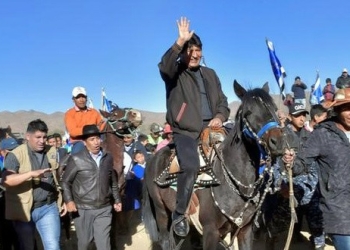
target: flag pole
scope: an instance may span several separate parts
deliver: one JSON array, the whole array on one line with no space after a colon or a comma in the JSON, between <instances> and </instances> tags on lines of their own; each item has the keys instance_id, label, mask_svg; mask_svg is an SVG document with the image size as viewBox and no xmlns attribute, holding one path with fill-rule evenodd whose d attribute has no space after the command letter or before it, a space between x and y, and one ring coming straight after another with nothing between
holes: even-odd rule
<instances>
[{"instance_id":1,"label":"flag pole","mask_svg":"<svg viewBox=\"0 0 350 250\"><path fill-rule=\"evenodd\" d=\"M103 109L103 105L104 101L103 97L104 87L102 87L101 90L101 107L100 105L101 109L102 111Z\"/></svg>"}]
</instances>

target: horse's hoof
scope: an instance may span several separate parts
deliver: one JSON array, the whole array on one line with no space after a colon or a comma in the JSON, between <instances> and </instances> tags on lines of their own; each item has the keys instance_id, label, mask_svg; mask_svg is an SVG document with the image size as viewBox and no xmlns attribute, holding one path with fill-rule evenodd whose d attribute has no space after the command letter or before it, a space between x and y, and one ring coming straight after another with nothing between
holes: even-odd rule
<instances>
[{"instance_id":1,"label":"horse's hoof","mask_svg":"<svg viewBox=\"0 0 350 250\"><path fill-rule=\"evenodd\" d=\"M182 237L186 237L189 232L189 224L185 216L183 215L177 215L173 220L173 230L177 236Z\"/></svg>"}]
</instances>

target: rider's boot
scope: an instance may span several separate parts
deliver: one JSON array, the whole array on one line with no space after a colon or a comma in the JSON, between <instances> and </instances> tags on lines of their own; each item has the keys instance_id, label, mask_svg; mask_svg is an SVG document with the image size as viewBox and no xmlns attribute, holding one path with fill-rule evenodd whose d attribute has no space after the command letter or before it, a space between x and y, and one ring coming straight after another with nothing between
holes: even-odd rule
<instances>
[{"instance_id":1,"label":"rider's boot","mask_svg":"<svg viewBox=\"0 0 350 250\"><path fill-rule=\"evenodd\" d=\"M189 224L188 220L185 215L192 195L194 182L195 178L194 177L196 173L192 176L191 174L187 173L186 174L182 172L178 174L177 193L177 199L176 208L172 215L173 223L173 229L176 234L181 237L186 237L189 231Z\"/></svg>"}]
</instances>

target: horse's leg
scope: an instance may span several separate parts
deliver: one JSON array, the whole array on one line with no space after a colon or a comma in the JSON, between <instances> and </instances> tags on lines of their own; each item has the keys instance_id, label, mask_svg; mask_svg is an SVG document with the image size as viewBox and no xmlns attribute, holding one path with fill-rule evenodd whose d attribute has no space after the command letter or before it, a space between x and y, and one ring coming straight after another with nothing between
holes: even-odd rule
<instances>
[{"instance_id":1,"label":"horse's leg","mask_svg":"<svg viewBox=\"0 0 350 250\"><path fill-rule=\"evenodd\" d=\"M253 249L253 241L254 237L252 224L250 222L249 224L245 226L241 229L240 230L237 236L238 246L239 249L242 250L249 250Z\"/></svg>"},{"instance_id":2,"label":"horse's leg","mask_svg":"<svg viewBox=\"0 0 350 250\"><path fill-rule=\"evenodd\" d=\"M221 216L221 214L213 202L209 188L206 190L200 190L196 191L200 203L199 220L202 224L203 230L203 250L208 250L217 249L220 239L220 233L218 228L218 224L222 224L224 223L223 219L227 220Z\"/></svg>"},{"instance_id":3,"label":"horse's leg","mask_svg":"<svg viewBox=\"0 0 350 250\"><path fill-rule=\"evenodd\" d=\"M203 225L203 250L208 250L217 249L217 248L220 238L219 230L216 227L214 223L209 224Z\"/></svg>"},{"instance_id":4,"label":"horse's leg","mask_svg":"<svg viewBox=\"0 0 350 250\"><path fill-rule=\"evenodd\" d=\"M153 180L146 179L146 182L143 188L143 220L147 231L152 242L153 242L152 247L153 250L160 249L156 247L159 246L164 250L170 250L169 231L169 216L167 212L166 207L162 200L162 196L159 189L153 182Z\"/></svg>"},{"instance_id":5,"label":"horse's leg","mask_svg":"<svg viewBox=\"0 0 350 250\"><path fill-rule=\"evenodd\" d=\"M163 250L169 250L170 248L170 242L169 237L170 239L169 228L169 216L163 203L158 201L156 205L155 203L155 214L159 232L158 244L160 245Z\"/></svg>"}]
</instances>

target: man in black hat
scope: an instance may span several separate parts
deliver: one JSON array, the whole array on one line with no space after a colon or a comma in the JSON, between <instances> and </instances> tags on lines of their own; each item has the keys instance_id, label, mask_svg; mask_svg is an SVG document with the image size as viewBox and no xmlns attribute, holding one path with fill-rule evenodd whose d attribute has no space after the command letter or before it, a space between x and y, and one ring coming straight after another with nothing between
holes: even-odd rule
<instances>
[{"instance_id":1,"label":"man in black hat","mask_svg":"<svg viewBox=\"0 0 350 250\"><path fill-rule=\"evenodd\" d=\"M167 112L166 117L167 123L172 127L175 147L181 171L177 177L177 189L176 206L173 216L174 233L182 237L186 236L189 230L188 220L184 217L193 191L193 187L200 164L197 151L199 138L202 131L205 127L220 128L230 115L227 99L222 90L220 81L216 73L213 69L199 65L202 58L202 43L198 35L190 30L190 21L186 18L182 17L177 23L179 36L174 44L166 52L163 56L158 66L162 78L165 83L166 91Z\"/></svg>"},{"instance_id":2,"label":"man in black hat","mask_svg":"<svg viewBox=\"0 0 350 250\"><path fill-rule=\"evenodd\" d=\"M68 211L74 213L74 221L76 229L78 241L78 250L87 249L89 245L94 239L97 249L111 249L110 238L110 233L112 216L111 209L111 204L113 204L113 209L118 212L121 211L121 199L120 199L116 173L113 168L113 160L112 156L101 148L101 133L96 125L85 125L82 132L82 136L85 148L79 152L71 156L67 164L62 180L62 187L64 191L64 200L67 206ZM111 200L110 190L112 190L113 200Z\"/></svg>"}]
</instances>

